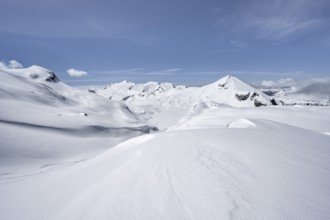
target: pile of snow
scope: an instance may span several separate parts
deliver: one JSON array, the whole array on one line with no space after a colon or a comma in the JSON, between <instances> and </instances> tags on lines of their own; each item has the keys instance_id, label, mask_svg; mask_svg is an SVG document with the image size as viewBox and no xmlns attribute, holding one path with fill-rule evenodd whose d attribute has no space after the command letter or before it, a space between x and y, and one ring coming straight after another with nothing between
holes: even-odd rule
<instances>
[{"instance_id":1,"label":"pile of snow","mask_svg":"<svg viewBox=\"0 0 330 220\"><path fill-rule=\"evenodd\" d=\"M256 127L256 124L247 119L241 118L243 119L239 119L235 121L231 122L226 126L229 128L252 128Z\"/></svg>"}]
</instances>

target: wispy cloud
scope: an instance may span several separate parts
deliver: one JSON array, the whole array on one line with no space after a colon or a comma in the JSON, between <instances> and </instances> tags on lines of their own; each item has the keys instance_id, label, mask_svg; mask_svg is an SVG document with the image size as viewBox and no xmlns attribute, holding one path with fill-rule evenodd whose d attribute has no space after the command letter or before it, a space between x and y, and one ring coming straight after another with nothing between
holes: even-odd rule
<instances>
[{"instance_id":1,"label":"wispy cloud","mask_svg":"<svg viewBox=\"0 0 330 220\"><path fill-rule=\"evenodd\" d=\"M162 70L159 70L149 71L144 68L132 68L130 69L111 70L92 71L89 71L94 75L116 75L120 74L129 75L139 75L143 76L150 75L173 75L183 70L182 68L174 68Z\"/></svg>"},{"instance_id":2,"label":"wispy cloud","mask_svg":"<svg viewBox=\"0 0 330 220\"><path fill-rule=\"evenodd\" d=\"M211 55L224 53L233 52L237 51L239 49L233 48L231 49L222 49L209 52L208 54Z\"/></svg>"},{"instance_id":3,"label":"wispy cloud","mask_svg":"<svg viewBox=\"0 0 330 220\"><path fill-rule=\"evenodd\" d=\"M100 23L93 20L91 20L87 22L88 27L89 26L96 31L101 32L106 32L106 30L105 26L101 25Z\"/></svg>"},{"instance_id":4,"label":"wispy cloud","mask_svg":"<svg viewBox=\"0 0 330 220\"><path fill-rule=\"evenodd\" d=\"M182 70L182 68L172 68L174 69L169 69L162 71L165 72L177 72Z\"/></svg>"},{"instance_id":5,"label":"wispy cloud","mask_svg":"<svg viewBox=\"0 0 330 220\"><path fill-rule=\"evenodd\" d=\"M108 75L119 74L123 74L123 73L127 74L138 73L142 70L144 70L144 68L131 68L129 69L112 70L101 70L89 71L93 74L100 75L105 75L110 74Z\"/></svg>"},{"instance_id":6,"label":"wispy cloud","mask_svg":"<svg viewBox=\"0 0 330 220\"><path fill-rule=\"evenodd\" d=\"M256 0L252 1L243 1L240 6L233 11L224 15L217 22L217 26L222 30L227 30L226 34L226 38L230 40L240 42L235 39L242 39L242 43L248 40L262 40L276 42L283 42L294 39L317 30L325 25L329 19L323 12L329 8L330 2L326 0L317 0L313 1L305 0L288 0L290 1L279 0L275 1L271 0Z\"/></svg>"},{"instance_id":7,"label":"wispy cloud","mask_svg":"<svg viewBox=\"0 0 330 220\"><path fill-rule=\"evenodd\" d=\"M269 78L269 76L291 77L295 77L300 76L298 77L307 76L309 75L301 71L280 72L264 71L251 71L233 70L229 70L227 71L212 71L192 72L187 72L182 74L193 75L241 75L254 76L258 76L262 77Z\"/></svg>"}]
</instances>

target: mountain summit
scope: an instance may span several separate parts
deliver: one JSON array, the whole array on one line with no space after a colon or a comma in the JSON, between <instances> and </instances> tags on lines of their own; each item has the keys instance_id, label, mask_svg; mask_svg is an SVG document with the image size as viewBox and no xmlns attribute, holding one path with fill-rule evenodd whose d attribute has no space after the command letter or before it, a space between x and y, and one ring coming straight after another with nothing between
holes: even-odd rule
<instances>
[{"instance_id":1,"label":"mountain summit","mask_svg":"<svg viewBox=\"0 0 330 220\"><path fill-rule=\"evenodd\" d=\"M234 107L251 107L255 106L256 107L269 105L273 104L268 96L259 90L249 85L237 78L233 76L228 75L213 83L200 88L201 92L200 91L200 96L204 99L206 99L220 103L227 104Z\"/></svg>"}]
</instances>

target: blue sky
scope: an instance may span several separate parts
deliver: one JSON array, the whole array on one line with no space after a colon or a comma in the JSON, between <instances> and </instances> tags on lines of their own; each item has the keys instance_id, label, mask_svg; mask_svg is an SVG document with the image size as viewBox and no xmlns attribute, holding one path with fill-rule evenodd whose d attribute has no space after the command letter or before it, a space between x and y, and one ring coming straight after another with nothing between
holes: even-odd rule
<instances>
[{"instance_id":1,"label":"blue sky","mask_svg":"<svg viewBox=\"0 0 330 220\"><path fill-rule=\"evenodd\" d=\"M318 77L330 76L330 1L325 0L177 0L19 0L0 0L0 60L17 60L25 66L36 64L55 71L62 80L72 85L104 84L126 79L137 82L153 81L168 81L195 85L208 83L228 74L235 75L244 80L255 81L264 79L273 80L289 77L295 78ZM71 68L82 70L89 73L81 78L68 76L67 70Z\"/></svg>"}]
</instances>

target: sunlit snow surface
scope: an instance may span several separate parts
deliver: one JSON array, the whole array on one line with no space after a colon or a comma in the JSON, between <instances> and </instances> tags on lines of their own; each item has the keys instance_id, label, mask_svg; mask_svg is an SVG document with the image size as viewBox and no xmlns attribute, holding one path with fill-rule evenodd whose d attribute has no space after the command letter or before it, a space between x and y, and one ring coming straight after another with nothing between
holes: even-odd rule
<instances>
[{"instance_id":1,"label":"sunlit snow surface","mask_svg":"<svg viewBox=\"0 0 330 220\"><path fill-rule=\"evenodd\" d=\"M267 96L260 93L258 100L268 105L256 108L250 94L260 92L238 80L225 78L202 88L173 87L170 83L162 86L156 83L135 87L124 82L112 91L98 91L94 93L72 88L60 82L44 82L45 70L37 67L40 78L29 77L26 69L15 73L1 71L0 98L0 219L287 219L330 219L330 211L330 107L319 107L271 106ZM248 100L237 100L235 94L249 94ZM135 96L122 100L129 93ZM160 131L152 131L153 126L157 126ZM110 93L114 98L108 99Z\"/></svg>"}]
</instances>

